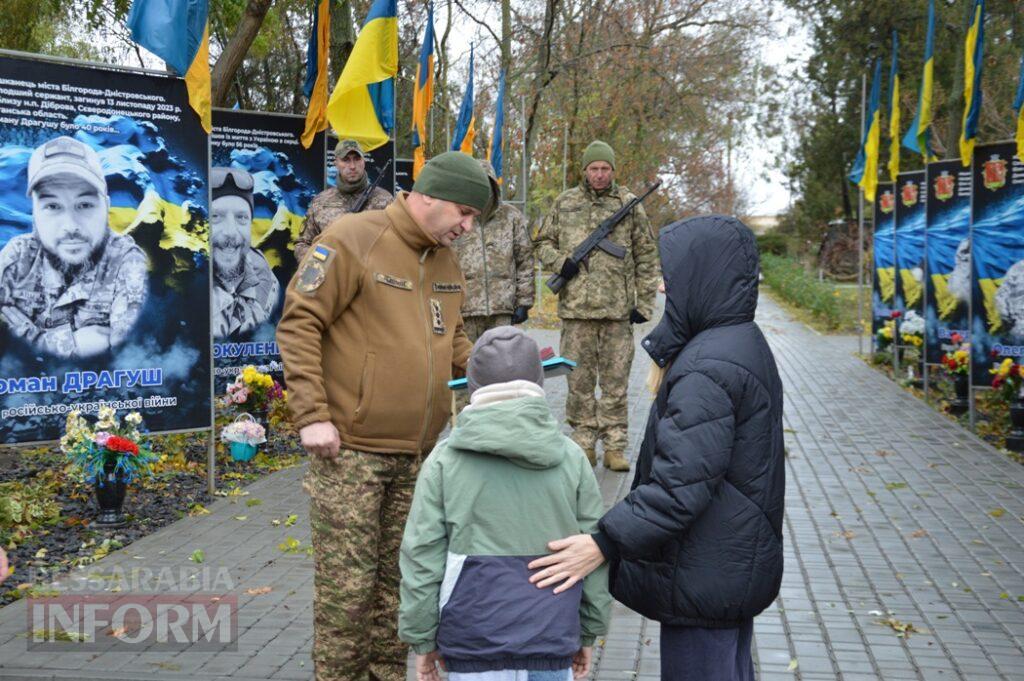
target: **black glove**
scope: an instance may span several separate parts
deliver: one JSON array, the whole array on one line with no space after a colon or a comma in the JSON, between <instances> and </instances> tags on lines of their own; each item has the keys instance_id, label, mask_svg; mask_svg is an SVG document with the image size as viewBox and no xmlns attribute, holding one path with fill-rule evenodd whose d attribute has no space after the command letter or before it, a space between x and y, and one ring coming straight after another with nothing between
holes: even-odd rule
<instances>
[{"instance_id":1,"label":"black glove","mask_svg":"<svg viewBox=\"0 0 1024 681\"><path fill-rule=\"evenodd\" d=\"M644 323L648 321L648 319L640 313L637 309L633 309L630 313L629 320L631 324L640 324Z\"/></svg>"},{"instance_id":2,"label":"black glove","mask_svg":"<svg viewBox=\"0 0 1024 681\"><path fill-rule=\"evenodd\" d=\"M579 274L579 266L570 258L566 258L561 267L560 276L567 282Z\"/></svg>"},{"instance_id":3,"label":"black glove","mask_svg":"<svg viewBox=\"0 0 1024 681\"><path fill-rule=\"evenodd\" d=\"M514 326L525 322L528 318L529 307L525 306L517 306L514 310L511 317L511 322Z\"/></svg>"}]
</instances>

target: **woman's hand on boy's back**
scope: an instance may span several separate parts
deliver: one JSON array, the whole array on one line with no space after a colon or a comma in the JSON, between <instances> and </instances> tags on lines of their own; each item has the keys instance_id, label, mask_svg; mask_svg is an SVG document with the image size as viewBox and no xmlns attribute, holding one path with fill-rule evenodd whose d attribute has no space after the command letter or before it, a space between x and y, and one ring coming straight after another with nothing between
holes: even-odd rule
<instances>
[{"instance_id":1,"label":"woman's hand on boy's back","mask_svg":"<svg viewBox=\"0 0 1024 681\"><path fill-rule=\"evenodd\" d=\"M437 650L424 655L416 654L416 677L417 681L441 681L441 676L438 667L445 669L444 661Z\"/></svg>"},{"instance_id":2,"label":"woman's hand on boy's back","mask_svg":"<svg viewBox=\"0 0 1024 681\"><path fill-rule=\"evenodd\" d=\"M573 678L576 680L584 679L589 675L591 670L592 654L593 650L591 646L586 646L580 648L573 657L572 668Z\"/></svg>"},{"instance_id":3,"label":"woman's hand on boy's back","mask_svg":"<svg viewBox=\"0 0 1024 681\"><path fill-rule=\"evenodd\" d=\"M551 554L534 560L528 566L530 570L540 570L532 575L529 581L539 588L545 588L562 582L553 591L557 594L569 589L599 567L606 559L590 534L580 534L547 543Z\"/></svg>"}]
</instances>

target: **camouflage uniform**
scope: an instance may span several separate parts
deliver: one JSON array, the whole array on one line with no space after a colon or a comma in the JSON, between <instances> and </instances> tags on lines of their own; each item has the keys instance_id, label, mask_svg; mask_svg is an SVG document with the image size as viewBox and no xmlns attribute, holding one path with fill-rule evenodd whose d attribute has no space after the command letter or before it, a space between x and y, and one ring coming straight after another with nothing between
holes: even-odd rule
<instances>
[{"instance_id":1,"label":"camouflage uniform","mask_svg":"<svg viewBox=\"0 0 1024 681\"><path fill-rule=\"evenodd\" d=\"M213 292L213 337L222 338L238 333L247 333L268 319L278 302L279 294L279 284L269 264L261 252L255 249L250 249L246 252L243 275L237 282L225 283L215 276Z\"/></svg>"},{"instance_id":2,"label":"camouflage uniform","mask_svg":"<svg viewBox=\"0 0 1024 681\"><path fill-rule=\"evenodd\" d=\"M578 362L578 368L568 376L567 421L574 428L573 439L590 454L599 439L603 439L606 453L623 453L628 445L628 381L634 350L630 314L634 308L646 318L651 319L660 274L657 258L657 245L642 204L617 226L609 239L627 249L626 257L621 260L599 250L590 254L589 267L581 266L579 274L564 287L559 295L558 313L562 323L560 346L562 355ZM566 258L601 222L634 197L627 189L616 184L598 194L584 183L561 194L539 228L534 242L537 254L545 270L557 272ZM600 381L602 400L595 400L594 391Z\"/></svg>"},{"instance_id":3,"label":"camouflage uniform","mask_svg":"<svg viewBox=\"0 0 1024 681\"><path fill-rule=\"evenodd\" d=\"M94 264L78 272L72 281L66 281L65 275L53 267L38 238L30 234L13 237L0 252L0 316L12 334L41 349L61 357L80 356L74 337L75 329L91 326L109 327L111 348L123 342L136 322L146 299L148 279L148 258L131 236L111 234Z\"/></svg>"},{"instance_id":4,"label":"camouflage uniform","mask_svg":"<svg viewBox=\"0 0 1024 681\"><path fill-rule=\"evenodd\" d=\"M347 681L367 679L383 681L405 681L407 648L397 637L400 574L398 560L405 521L411 505L421 458L405 454L373 453L342 449L335 461L312 455L304 486L311 496L311 524L315 563L314 633L313 652L317 681Z\"/></svg>"},{"instance_id":5,"label":"camouflage uniform","mask_svg":"<svg viewBox=\"0 0 1024 681\"><path fill-rule=\"evenodd\" d=\"M365 185L362 189L346 194L337 187L330 187L317 195L312 199L307 210L302 230L295 244L296 261L301 261L313 242L331 222L345 214L349 213L365 189ZM371 194L363 211L383 209L392 202L394 197L384 189L377 187Z\"/></svg>"},{"instance_id":6,"label":"camouflage uniform","mask_svg":"<svg viewBox=\"0 0 1024 681\"><path fill-rule=\"evenodd\" d=\"M460 267L466 280L466 296L461 309L466 333L473 343L487 330L498 326L511 324L512 312L518 307L533 307L535 296L533 246L523 212L504 202L484 225L476 220L473 232L454 242L452 246L458 256ZM457 391L456 406L459 412L469 401L465 391Z\"/></svg>"}]
</instances>

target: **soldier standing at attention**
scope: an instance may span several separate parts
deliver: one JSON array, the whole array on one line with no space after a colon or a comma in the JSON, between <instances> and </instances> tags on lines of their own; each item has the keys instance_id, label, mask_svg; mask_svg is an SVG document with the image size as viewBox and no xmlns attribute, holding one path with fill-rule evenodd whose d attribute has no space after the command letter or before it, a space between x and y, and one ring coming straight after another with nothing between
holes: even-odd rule
<instances>
[{"instance_id":1,"label":"soldier standing at attention","mask_svg":"<svg viewBox=\"0 0 1024 681\"><path fill-rule=\"evenodd\" d=\"M336 186L327 188L312 199L308 208L303 227L295 246L296 260L301 262L315 239L337 218L351 211L369 185L366 169L366 156L357 140L340 140L335 149L334 163L338 173ZM362 210L381 210L393 201L392 195L382 188L376 186Z\"/></svg>"},{"instance_id":2,"label":"soldier standing at attention","mask_svg":"<svg viewBox=\"0 0 1024 681\"><path fill-rule=\"evenodd\" d=\"M603 439L605 468L615 471L629 471L629 464L624 454L628 444L628 382L634 351L632 324L646 322L652 315L659 275L656 243L644 209L640 204L614 230L609 238L627 250L623 260L598 250L591 254L588 265L579 270L567 256L604 220L634 197L632 193L615 182L615 156L610 145L596 140L587 147L582 158L583 176L581 183L558 196L539 229L534 244L543 267L571 279L559 294L558 314L561 321L560 353L578 363L577 369L568 376L567 420L574 430L572 437L585 451L592 465L596 465L596 442ZM602 397L595 399L595 387L600 382Z\"/></svg>"},{"instance_id":3,"label":"soldier standing at attention","mask_svg":"<svg viewBox=\"0 0 1024 681\"><path fill-rule=\"evenodd\" d=\"M464 333L460 311L464 296L464 280L450 244L473 229L473 220L497 200L487 176L474 159L460 152L446 152L426 163L410 193L402 192L388 208L343 216L332 223L315 242L290 284L277 334L290 393L289 406L303 446L311 454L306 486L311 496L311 525L315 564L314 633L313 654L317 681L405 681L407 649L397 637L400 545L421 459L430 452L450 413L449 378L466 367L472 345Z\"/></svg>"},{"instance_id":4,"label":"soldier standing at attention","mask_svg":"<svg viewBox=\"0 0 1024 681\"><path fill-rule=\"evenodd\" d=\"M522 212L508 203L502 203L486 222L479 219L475 222L473 235L458 241L454 246L462 272L466 280L466 293L462 311L466 334L471 342L475 342L485 331L495 327L525 322L535 299L533 244L530 237L526 219ZM492 181L494 192L498 191L497 179L490 161L481 159L480 164ZM462 392L456 394L459 411L468 401L468 397Z\"/></svg>"}]
</instances>

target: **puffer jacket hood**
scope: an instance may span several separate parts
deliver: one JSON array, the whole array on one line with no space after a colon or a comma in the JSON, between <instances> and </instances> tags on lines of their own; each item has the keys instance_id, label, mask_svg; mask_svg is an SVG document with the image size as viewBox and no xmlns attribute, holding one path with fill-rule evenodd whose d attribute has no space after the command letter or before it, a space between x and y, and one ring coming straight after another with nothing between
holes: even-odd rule
<instances>
[{"instance_id":1,"label":"puffer jacket hood","mask_svg":"<svg viewBox=\"0 0 1024 681\"><path fill-rule=\"evenodd\" d=\"M659 235L659 247L666 292L665 314L654 330L643 340L643 347L660 367L666 366L690 339L706 329L753 321L758 297L759 261L753 234L738 219L728 216L712 215L679 221L664 228Z\"/></svg>"},{"instance_id":2,"label":"puffer jacket hood","mask_svg":"<svg viewBox=\"0 0 1024 681\"><path fill-rule=\"evenodd\" d=\"M770 347L754 320L759 266L753 234L736 218L712 216L680 221L662 230L660 242L668 302L664 318L642 344L655 361L667 370L650 411L631 492L602 518L595 539L611 562L611 591L618 600L646 617L671 625L722 628L742 626L772 603L779 591L783 569L782 530L785 484L782 386Z\"/></svg>"},{"instance_id":3,"label":"puffer jacket hood","mask_svg":"<svg viewBox=\"0 0 1024 681\"><path fill-rule=\"evenodd\" d=\"M448 447L453 450L487 454L507 459L518 466L530 469L546 469L558 466L567 455L565 440L559 436L561 432L544 397L520 397L475 408L465 409L459 416L448 440Z\"/></svg>"}]
</instances>

